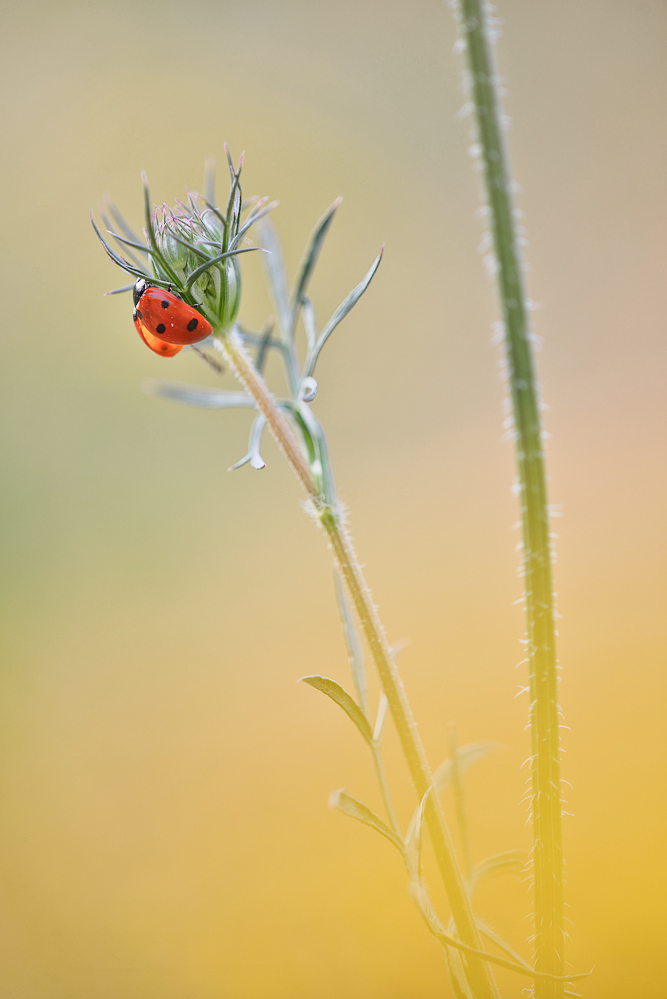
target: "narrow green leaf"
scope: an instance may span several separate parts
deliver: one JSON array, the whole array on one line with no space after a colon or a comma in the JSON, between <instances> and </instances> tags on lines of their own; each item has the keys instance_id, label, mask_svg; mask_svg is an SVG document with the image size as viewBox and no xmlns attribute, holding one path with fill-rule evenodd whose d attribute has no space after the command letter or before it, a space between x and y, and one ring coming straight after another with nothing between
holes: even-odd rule
<instances>
[{"instance_id":1,"label":"narrow green leaf","mask_svg":"<svg viewBox=\"0 0 667 999\"><path fill-rule=\"evenodd\" d=\"M365 714L347 691L334 680L317 675L302 677L300 682L304 682L321 691L341 707L357 727L368 744L372 744L372 734L368 720Z\"/></svg>"},{"instance_id":2,"label":"narrow green leaf","mask_svg":"<svg viewBox=\"0 0 667 999\"><path fill-rule=\"evenodd\" d=\"M265 217L279 205L279 202L273 201L261 210L256 211L247 218L241 226L234 239L232 247L237 246L242 238L251 226Z\"/></svg>"},{"instance_id":3,"label":"narrow green leaf","mask_svg":"<svg viewBox=\"0 0 667 999\"><path fill-rule=\"evenodd\" d=\"M153 218L152 203L150 197L150 191L146 173L142 171L141 175L144 195L144 210L145 222L148 240L153 250L157 250L157 244L153 224Z\"/></svg>"},{"instance_id":4,"label":"narrow green leaf","mask_svg":"<svg viewBox=\"0 0 667 999\"><path fill-rule=\"evenodd\" d=\"M445 947L445 954L452 990L456 999L475 999L471 992L465 976L462 960L459 951L453 948Z\"/></svg>"},{"instance_id":5,"label":"narrow green leaf","mask_svg":"<svg viewBox=\"0 0 667 999\"><path fill-rule=\"evenodd\" d=\"M147 239L153 252L154 259L157 260L164 273L174 286L179 287L179 282L174 271L165 259L158 246L153 225L152 206L148 181L146 173L142 171L141 175L144 194L144 209Z\"/></svg>"},{"instance_id":6,"label":"narrow green leaf","mask_svg":"<svg viewBox=\"0 0 667 999\"><path fill-rule=\"evenodd\" d=\"M459 772L463 772L479 760L483 759L502 748L499 744L489 741L479 741L460 747L457 752L457 759ZM453 775L452 761L448 758L437 768L434 774L434 782L438 792L444 790L451 782Z\"/></svg>"},{"instance_id":7,"label":"narrow green leaf","mask_svg":"<svg viewBox=\"0 0 667 999\"><path fill-rule=\"evenodd\" d=\"M263 250L259 247L248 247L244 248L230 250L211 258L194 270L189 276L186 285L186 289L190 289L199 276L211 267L226 259L243 253ZM203 256L201 252L198 255Z\"/></svg>"},{"instance_id":8,"label":"narrow green leaf","mask_svg":"<svg viewBox=\"0 0 667 999\"><path fill-rule=\"evenodd\" d=\"M146 246L139 240L130 242L129 238L123 245L123 240L116 236L112 229L111 223L102 209L99 209L100 216L106 228L108 234L113 236L126 250L127 256L132 263L138 268L143 270L147 262L144 257L137 256L131 247L142 249L145 254L149 252Z\"/></svg>"},{"instance_id":9,"label":"narrow green leaf","mask_svg":"<svg viewBox=\"0 0 667 999\"><path fill-rule=\"evenodd\" d=\"M333 792L329 800L330 807L338 809L348 816L354 818L378 832L390 841L399 851L403 856L404 848L400 839L373 811L360 801L340 788Z\"/></svg>"},{"instance_id":10,"label":"narrow green leaf","mask_svg":"<svg viewBox=\"0 0 667 999\"><path fill-rule=\"evenodd\" d=\"M110 246L105 240L95 222L91 210L91 223L105 250L113 262L129 273L139 277L149 278L149 275L144 271L139 269L124 258L120 257Z\"/></svg>"},{"instance_id":11,"label":"narrow green leaf","mask_svg":"<svg viewBox=\"0 0 667 999\"><path fill-rule=\"evenodd\" d=\"M148 379L142 384L142 390L145 394L163 397L191 406L209 409L249 408L254 408L255 404L252 398L243 391L231 391L158 380Z\"/></svg>"},{"instance_id":12,"label":"narrow green leaf","mask_svg":"<svg viewBox=\"0 0 667 999\"><path fill-rule=\"evenodd\" d=\"M565 982L571 982L581 980L590 976L591 972L559 976L537 971L521 958L517 961L511 961L463 943L451 934L451 923L448 932L439 931L435 927L430 929L445 947L455 948L465 954L476 955L492 964L505 968L520 975L535 979Z\"/></svg>"},{"instance_id":13,"label":"narrow green leaf","mask_svg":"<svg viewBox=\"0 0 667 999\"><path fill-rule=\"evenodd\" d=\"M320 353L327 340L337 326L351 310L366 290L378 268L382 259L384 247L382 248L365 277L340 305L322 331L315 347L308 358L304 372L305 376L312 375Z\"/></svg>"},{"instance_id":14,"label":"narrow green leaf","mask_svg":"<svg viewBox=\"0 0 667 999\"><path fill-rule=\"evenodd\" d=\"M208 262L211 258L195 244L186 240L179 236L178 237L171 227L168 235L181 245L192 252L201 259ZM219 245L216 243L212 245Z\"/></svg>"},{"instance_id":15,"label":"narrow green leaf","mask_svg":"<svg viewBox=\"0 0 667 999\"><path fill-rule=\"evenodd\" d=\"M266 421L264 415L259 413L253 422L250 433L248 453L244 457L228 468L228 471L233 471L249 463L254 469L260 470L267 466L261 456L260 450L261 438Z\"/></svg>"},{"instance_id":16,"label":"narrow green leaf","mask_svg":"<svg viewBox=\"0 0 667 999\"><path fill-rule=\"evenodd\" d=\"M210 207L215 204L215 184L216 162L214 157L209 157L205 160L204 169L204 175L203 184L204 198Z\"/></svg>"},{"instance_id":17,"label":"narrow green leaf","mask_svg":"<svg viewBox=\"0 0 667 999\"><path fill-rule=\"evenodd\" d=\"M261 259L265 272L274 309L277 316L279 328L283 339L287 339L290 319L289 293L282 249L277 233L270 219L264 218L258 226L258 236L260 244L269 252L262 255Z\"/></svg>"},{"instance_id":18,"label":"narrow green leaf","mask_svg":"<svg viewBox=\"0 0 667 999\"><path fill-rule=\"evenodd\" d=\"M477 921L481 933L493 942L509 956L519 964L525 967L527 970L532 971L532 966L508 944L504 940L503 938L480 920Z\"/></svg>"},{"instance_id":19,"label":"narrow green leaf","mask_svg":"<svg viewBox=\"0 0 667 999\"><path fill-rule=\"evenodd\" d=\"M111 215L116 224L129 240L130 239L141 245L141 239L133 229L129 225L110 197L107 195L102 197L103 203Z\"/></svg>"},{"instance_id":20,"label":"narrow green leaf","mask_svg":"<svg viewBox=\"0 0 667 999\"><path fill-rule=\"evenodd\" d=\"M303 295L301 300L302 304L302 319L309 352L313 351L316 345L317 339L317 332L315 310L311 299L307 296Z\"/></svg>"},{"instance_id":21,"label":"narrow green leaf","mask_svg":"<svg viewBox=\"0 0 667 999\"><path fill-rule=\"evenodd\" d=\"M107 230L108 234L110 235L119 242L127 246L143 252L150 255L153 251L149 247L133 241L121 236L108 229Z\"/></svg>"},{"instance_id":22,"label":"narrow green leaf","mask_svg":"<svg viewBox=\"0 0 667 999\"><path fill-rule=\"evenodd\" d=\"M326 236L335 214L342 201L342 197L338 197L327 210L315 227L311 235L299 267L291 301L290 333L293 335L301 305L302 297L305 292L320 254Z\"/></svg>"},{"instance_id":23,"label":"narrow green leaf","mask_svg":"<svg viewBox=\"0 0 667 999\"><path fill-rule=\"evenodd\" d=\"M508 874L519 875L525 866L527 855L525 851L519 850L512 850L494 855L479 863L473 869L470 881L470 887L473 892L479 884L498 876Z\"/></svg>"},{"instance_id":24,"label":"narrow green leaf","mask_svg":"<svg viewBox=\"0 0 667 999\"><path fill-rule=\"evenodd\" d=\"M432 785L424 794L419 805L414 814L406 834L405 843L405 856L411 879L421 885L421 864L422 838L424 813L428 797L433 789Z\"/></svg>"},{"instance_id":25,"label":"narrow green leaf","mask_svg":"<svg viewBox=\"0 0 667 999\"><path fill-rule=\"evenodd\" d=\"M257 354L255 358L255 367L261 375L269 347L272 343L272 335L275 324L272 318L267 323L259 344Z\"/></svg>"},{"instance_id":26,"label":"narrow green leaf","mask_svg":"<svg viewBox=\"0 0 667 999\"><path fill-rule=\"evenodd\" d=\"M133 290L135 284L133 283L127 285L120 287L104 293L106 297L107 296L114 295L127 292Z\"/></svg>"},{"instance_id":27,"label":"narrow green leaf","mask_svg":"<svg viewBox=\"0 0 667 999\"><path fill-rule=\"evenodd\" d=\"M334 582L338 606L351 669L358 699L365 716L367 712L367 682L363 652L356 625L343 586L339 572L334 569Z\"/></svg>"},{"instance_id":28,"label":"narrow green leaf","mask_svg":"<svg viewBox=\"0 0 667 999\"><path fill-rule=\"evenodd\" d=\"M380 691L378 707L375 726L373 733L373 742L377 744L380 742L387 714L388 706L388 700L383 691Z\"/></svg>"}]
</instances>

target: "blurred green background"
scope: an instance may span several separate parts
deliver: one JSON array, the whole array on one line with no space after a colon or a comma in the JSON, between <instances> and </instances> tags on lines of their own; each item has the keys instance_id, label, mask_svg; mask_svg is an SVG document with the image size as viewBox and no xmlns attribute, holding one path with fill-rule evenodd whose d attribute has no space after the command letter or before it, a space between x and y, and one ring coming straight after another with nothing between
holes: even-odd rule
<instances>
[{"instance_id":1,"label":"blurred green background","mask_svg":"<svg viewBox=\"0 0 667 999\"><path fill-rule=\"evenodd\" d=\"M326 808L329 792L340 784L377 806L370 764L357 734L333 704L295 680L311 672L348 680L325 543L300 508L301 494L273 444L265 442L266 471L225 472L245 451L249 414L194 411L139 394L145 376L214 384L215 378L189 351L168 362L146 351L132 327L129 297L102 298L124 278L103 254L89 226L88 211L108 189L135 224L141 221L140 169L148 171L155 201L168 201L200 186L204 157L246 148L245 190L280 199L275 217L292 275L309 231L335 195L346 195L312 286L318 314L324 320L387 243L386 258L368 294L330 342L321 361L316 409L328 428L337 479L390 639L412 638L399 662L433 765L447 754L446 723L456 720L460 740L494 739L507 748L472 772L468 783L474 858L530 843L523 796L528 748L522 657L512 446L501 442L503 388L490 338L496 303L479 258L478 184L466 152L469 126L454 117L463 100L452 16L439 2L276 0L61 0L15 3L2 3L2 505L3 668L0 698L0 996L15 999L299 999L436 997L447 993L443 961L407 897L400 862L387 844ZM508 83L512 154L529 232L530 290L544 347L538 361L548 412L551 498L566 514L557 524L566 779L572 783L565 829L573 966L596 974L579 989L588 999L663 998L665 796L665 337L666 5L656 0L535 3L507 0L499 61ZM504 879L480 891L478 910L527 955L529 886ZM242 318L258 326L269 311L257 260L245 258ZM412 795L391 738L388 745L403 817L412 809ZM528 981L502 976L505 997L519 997Z\"/></svg>"}]
</instances>

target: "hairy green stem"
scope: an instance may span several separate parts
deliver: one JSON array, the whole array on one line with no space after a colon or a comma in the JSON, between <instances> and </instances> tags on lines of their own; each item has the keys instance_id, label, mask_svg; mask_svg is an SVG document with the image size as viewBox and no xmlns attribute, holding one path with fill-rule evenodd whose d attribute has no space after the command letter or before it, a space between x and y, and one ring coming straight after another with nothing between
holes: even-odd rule
<instances>
[{"instance_id":1,"label":"hairy green stem","mask_svg":"<svg viewBox=\"0 0 667 999\"><path fill-rule=\"evenodd\" d=\"M386 695L402 748L417 794L420 800L433 784L432 775L405 691L350 537L336 509L324 501L317 488L298 440L263 380L243 350L239 336L230 328L215 333L222 351L236 376L255 401L271 432L303 486L312 504L312 512L325 531ZM465 957L466 976L473 999L497 999L498 993L492 973L486 961L473 952L483 950L481 937L441 806L436 796L432 794L427 799L425 818L460 940L472 950Z\"/></svg>"},{"instance_id":2,"label":"hairy green stem","mask_svg":"<svg viewBox=\"0 0 667 999\"><path fill-rule=\"evenodd\" d=\"M540 404L532 350L528 303L525 292L512 180L501 120L497 73L492 50L488 6L479 0L459 0L461 38L464 43L469 74L470 98L474 111L491 225L514 420L523 535L523 562L527 623L527 648L530 682L531 774L531 809L533 840L535 945L535 967L539 972L563 975L564 955L563 874L558 689L550 535ZM563 983L543 978L535 983L537 999L562 999Z\"/></svg>"}]
</instances>

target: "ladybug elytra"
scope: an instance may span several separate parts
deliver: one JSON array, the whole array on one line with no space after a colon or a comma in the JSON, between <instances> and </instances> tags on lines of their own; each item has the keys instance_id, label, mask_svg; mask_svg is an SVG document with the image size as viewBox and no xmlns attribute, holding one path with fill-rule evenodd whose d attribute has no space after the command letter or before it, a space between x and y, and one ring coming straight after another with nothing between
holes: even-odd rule
<instances>
[{"instance_id":1,"label":"ladybug elytra","mask_svg":"<svg viewBox=\"0 0 667 999\"><path fill-rule=\"evenodd\" d=\"M178 353L184 345L192 345L205 339L212 334L212 326L199 312L173 293L149 284L147 280L141 277L134 284L133 295L134 305L133 320L138 333L149 348L162 356L171 357Z\"/></svg>"}]
</instances>

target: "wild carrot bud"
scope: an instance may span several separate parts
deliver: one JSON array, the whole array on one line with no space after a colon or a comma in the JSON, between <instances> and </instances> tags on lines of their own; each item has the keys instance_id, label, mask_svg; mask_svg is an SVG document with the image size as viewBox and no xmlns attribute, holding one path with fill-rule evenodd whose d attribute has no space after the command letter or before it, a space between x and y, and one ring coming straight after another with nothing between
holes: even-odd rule
<instances>
[{"instance_id":1,"label":"wild carrot bud","mask_svg":"<svg viewBox=\"0 0 667 999\"><path fill-rule=\"evenodd\" d=\"M111 231L110 221L101 213L110 234L121 245L121 255L111 248L93 222L96 232L113 261L136 278L143 278L147 283L175 293L207 319L214 332L231 327L237 318L241 294L240 254L259 248L241 245L250 226L274 207L275 203L267 204L267 199L253 200L250 209L243 201L240 179L243 156L236 169L227 150L230 175L230 190L225 209L217 208L211 166L205 184L206 196L188 192L187 202L177 201L174 207L166 205L156 208L151 204L147 181L144 176L145 210L145 226L142 239L134 233L110 200L105 205L117 231ZM130 290L131 284L117 291Z\"/></svg>"}]
</instances>

